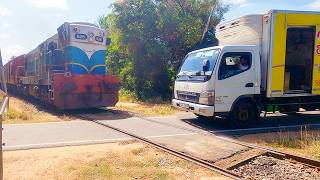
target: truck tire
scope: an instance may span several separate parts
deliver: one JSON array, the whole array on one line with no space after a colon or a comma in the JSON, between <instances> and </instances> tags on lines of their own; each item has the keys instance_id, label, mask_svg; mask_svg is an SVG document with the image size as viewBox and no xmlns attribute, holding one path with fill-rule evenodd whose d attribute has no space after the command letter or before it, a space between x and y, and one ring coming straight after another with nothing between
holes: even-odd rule
<instances>
[{"instance_id":1,"label":"truck tire","mask_svg":"<svg viewBox=\"0 0 320 180\"><path fill-rule=\"evenodd\" d=\"M257 109L257 108L253 102L251 101L246 100L242 100L242 101L237 102L233 109L228 118L230 122L230 125L234 128L246 128L255 125L258 121L260 114Z\"/></svg>"}]
</instances>

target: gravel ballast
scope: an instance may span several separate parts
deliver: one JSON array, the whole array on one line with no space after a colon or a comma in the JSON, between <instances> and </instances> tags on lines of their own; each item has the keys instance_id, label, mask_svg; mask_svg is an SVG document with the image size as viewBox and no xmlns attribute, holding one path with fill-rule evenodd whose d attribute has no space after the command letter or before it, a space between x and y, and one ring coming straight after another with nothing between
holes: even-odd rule
<instances>
[{"instance_id":1,"label":"gravel ballast","mask_svg":"<svg viewBox=\"0 0 320 180\"><path fill-rule=\"evenodd\" d=\"M320 179L320 172L318 169L314 169L305 165L298 163L291 162L290 160L285 160L279 159L272 157L263 155L256 158L252 160L248 163L244 165L237 168L233 169L234 172L242 176L246 179L275 179L279 180L290 179L294 180L299 179Z\"/></svg>"}]
</instances>

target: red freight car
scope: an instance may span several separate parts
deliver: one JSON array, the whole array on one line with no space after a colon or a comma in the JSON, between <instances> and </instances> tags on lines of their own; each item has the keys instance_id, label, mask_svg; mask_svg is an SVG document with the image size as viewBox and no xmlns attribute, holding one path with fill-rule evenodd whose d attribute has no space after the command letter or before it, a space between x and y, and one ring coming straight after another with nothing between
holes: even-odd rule
<instances>
[{"instance_id":1,"label":"red freight car","mask_svg":"<svg viewBox=\"0 0 320 180\"><path fill-rule=\"evenodd\" d=\"M12 90L17 90L19 85L20 87L21 85L21 77L23 77L25 73L25 58L24 54L13 59L8 63L4 65L6 81L9 89Z\"/></svg>"}]
</instances>

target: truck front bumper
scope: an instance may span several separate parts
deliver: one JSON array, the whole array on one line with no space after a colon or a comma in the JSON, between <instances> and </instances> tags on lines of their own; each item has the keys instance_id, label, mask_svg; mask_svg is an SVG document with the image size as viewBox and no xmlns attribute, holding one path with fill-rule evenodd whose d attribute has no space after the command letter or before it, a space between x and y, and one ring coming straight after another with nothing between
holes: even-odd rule
<instances>
[{"instance_id":1,"label":"truck front bumper","mask_svg":"<svg viewBox=\"0 0 320 180\"><path fill-rule=\"evenodd\" d=\"M177 108L185 111L192 112L196 114L202 115L207 117L211 117L214 116L214 106L210 106L198 104L188 102L175 99L172 100L172 105Z\"/></svg>"}]
</instances>

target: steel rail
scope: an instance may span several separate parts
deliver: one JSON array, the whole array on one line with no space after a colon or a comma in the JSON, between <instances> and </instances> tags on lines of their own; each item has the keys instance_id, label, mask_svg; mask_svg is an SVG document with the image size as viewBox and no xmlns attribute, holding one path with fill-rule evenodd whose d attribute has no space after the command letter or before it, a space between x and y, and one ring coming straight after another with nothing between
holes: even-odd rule
<instances>
[{"instance_id":1,"label":"steel rail","mask_svg":"<svg viewBox=\"0 0 320 180\"><path fill-rule=\"evenodd\" d=\"M183 130L184 130L206 136L213 136L213 135L217 138L236 144L247 147L249 148L262 150L267 152L272 155L279 157L277 158L282 157L288 159L292 159L297 161L306 165L310 165L319 169L320 169L320 161L311 158L300 156L285 152L273 149L268 147L255 145L250 143L243 142L238 140L227 137L221 136L217 136L214 131L207 131L203 130L203 131L192 129L189 128L176 125L168 124L170 123L161 122L143 117L135 114L131 114L134 116L150 122L156 123L168 126L177 128ZM91 121L95 121L95 122L105 126L109 126L102 123L94 119L91 119ZM305 125L300 126L304 128ZM81 117L84 118L89 118L87 117Z\"/></svg>"},{"instance_id":2,"label":"steel rail","mask_svg":"<svg viewBox=\"0 0 320 180\"><path fill-rule=\"evenodd\" d=\"M80 115L77 115L81 118L84 118L90 121L105 127L109 128L127 135L133 137L133 138L150 145L154 147L162 150L173 155L186 160L194 163L211 170L231 178L234 179L242 179L244 178L240 176L229 170L224 169L214 165L213 164L199 158L180 152L167 147L158 143L154 142L142 137L136 135L124 130L105 124L98 121L89 117L84 117Z\"/></svg>"},{"instance_id":3,"label":"steel rail","mask_svg":"<svg viewBox=\"0 0 320 180\"><path fill-rule=\"evenodd\" d=\"M236 144L250 148L255 149L263 150L270 153L270 154L277 155L281 156L288 159L293 159L297 161L298 162L303 163L307 165L311 165L320 169L320 161L311 158L300 156L285 152L273 149L268 147L255 145L253 144L244 142L227 137L221 136L217 136L214 131L201 131L188 128L163 122L160 122L142 117L138 117L144 120L169 126L174 127L179 129L184 130L191 132L197 133L201 135L207 136L211 136L213 135L217 138ZM300 126L303 127L304 127L304 125Z\"/></svg>"},{"instance_id":4,"label":"steel rail","mask_svg":"<svg viewBox=\"0 0 320 180\"><path fill-rule=\"evenodd\" d=\"M236 179L244 179L241 176L233 172L229 169L225 169L211 163L202 159L177 151L163 145L154 142L142 137L136 135L129 132L116 127L110 126L112 125L105 124L94 118L88 117L91 115L86 113L86 116L80 115L76 115L80 118L100 125L109 128L127 135L133 137L133 138L150 145L154 147L162 150L173 155L186 160L194 163L206 168L214 171L231 178ZM215 137L223 140L229 142L236 144L253 149L256 149L265 151L265 154L268 154L275 158L282 159L290 159L294 160L299 163L303 164L312 168L316 168L320 171L320 161L313 159L292 154L272 149L267 147L255 145L248 143L243 142L233 139L227 137L217 136L211 132L207 132L199 131L192 129L175 125L172 125L176 128L178 128L192 132L194 132L201 135L210 136L214 135ZM144 120L149 120L152 122L168 125L167 123L163 123L145 118L141 118ZM170 126L173 124L169 124ZM244 162L239 162L242 163Z\"/></svg>"}]
</instances>

